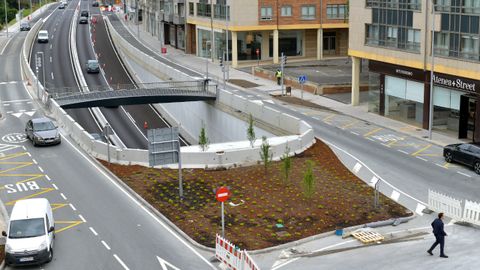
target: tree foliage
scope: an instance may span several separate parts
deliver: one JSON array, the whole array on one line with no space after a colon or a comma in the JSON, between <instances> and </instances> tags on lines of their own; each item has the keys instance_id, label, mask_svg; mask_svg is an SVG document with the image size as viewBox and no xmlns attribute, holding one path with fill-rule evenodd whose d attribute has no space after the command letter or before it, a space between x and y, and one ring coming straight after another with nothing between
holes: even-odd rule
<instances>
[{"instance_id":1,"label":"tree foliage","mask_svg":"<svg viewBox=\"0 0 480 270\"><path fill-rule=\"evenodd\" d=\"M205 126L203 122L202 123L202 128L201 128L198 142L202 150L203 151L204 151L208 148L209 140L206 134Z\"/></svg>"},{"instance_id":2,"label":"tree foliage","mask_svg":"<svg viewBox=\"0 0 480 270\"><path fill-rule=\"evenodd\" d=\"M254 128L254 122L252 114L250 114L249 117L247 132L247 137L250 142L250 144L252 148L254 147L254 143L256 139L256 136Z\"/></svg>"},{"instance_id":3,"label":"tree foliage","mask_svg":"<svg viewBox=\"0 0 480 270\"><path fill-rule=\"evenodd\" d=\"M304 195L307 199L311 199L315 191L315 179L313 173L313 165L314 165L313 161L308 160L310 161L307 161L307 169L303 177L303 185Z\"/></svg>"},{"instance_id":4,"label":"tree foliage","mask_svg":"<svg viewBox=\"0 0 480 270\"><path fill-rule=\"evenodd\" d=\"M281 167L282 173L284 176L284 183L287 184L289 183L289 178L292 165L292 161L290 156L289 155L290 149L287 144L285 148L285 151L281 158L282 162L282 166Z\"/></svg>"},{"instance_id":5,"label":"tree foliage","mask_svg":"<svg viewBox=\"0 0 480 270\"><path fill-rule=\"evenodd\" d=\"M264 165L265 171L265 175L266 175L268 171L268 167L270 164L272 160L273 154L271 151L271 147L268 142L266 136L263 136L262 139L262 144L260 148L260 156L262 161Z\"/></svg>"}]
</instances>

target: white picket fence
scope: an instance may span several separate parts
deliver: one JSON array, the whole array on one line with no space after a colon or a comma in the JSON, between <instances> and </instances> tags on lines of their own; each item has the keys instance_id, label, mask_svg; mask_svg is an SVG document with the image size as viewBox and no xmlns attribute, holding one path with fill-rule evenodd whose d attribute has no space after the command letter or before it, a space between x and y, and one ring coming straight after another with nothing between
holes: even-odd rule
<instances>
[{"instance_id":1,"label":"white picket fence","mask_svg":"<svg viewBox=\"0 0 480 270\"><path fill-rule=\"evenodd\" d=\"M478 225L480 225L480 203L467 200L463 201L441 193L429 190L428 198L429 208L436 212L443 212L445 215L458 221L462 221Z\"/></svg>"},{"instance_id":2,"label":"white picket fence","mask_svg":"<svg viewBox=\"0 0 480 270\"><path fill-rule=\"evenodd\" d=\"M260 270L260 269L249 254L244 250L237 249L235 245L223 238L217 234L216 237L216 241L215 254L216 258L226 265L229 269L236 270Z\"/></svg>"}]
</instances>

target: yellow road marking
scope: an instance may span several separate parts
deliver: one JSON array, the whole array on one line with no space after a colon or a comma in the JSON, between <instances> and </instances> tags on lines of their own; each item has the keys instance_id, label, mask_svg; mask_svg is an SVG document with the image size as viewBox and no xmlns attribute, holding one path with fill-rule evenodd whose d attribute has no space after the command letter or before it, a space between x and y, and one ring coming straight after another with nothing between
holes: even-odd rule
<instances>
[{"instance_id":1,"label":"yellow road marking","mask_svg":"<svg viewBox=\"0 0 480 270\"><path fill-rule=\"evenodd\" d=\"M437 157L441 157L444 155L438 154L423 154L419 156L424 156Z\"/></svg>"},{"instance_id":2,"label":"yellow road marking","mask_svg":"<svg viewBox=\"0 0 480 270\"><path fill-rule=\"evenodd\" d=\"M336 117L336 114L332 114L328 116L323 119L324 122L328 122L326 121L334 117L335 115Z\"/></svg>"},{"instance_id":3,"label":"yellow road marking","mask_svg":"<svg viewBox=\"0 0 480 270\"><path fill-rule=\"evenodd\" d=\"M445 164L443 166L444 168L449 169L451 167L460 167L451 163L445 162Z\"/></svg>"},{"instance_id":4,"label":"yellow road marking","mask_svg":"<svg viewBox=\"0 0 480 270\"><path fill-rule=\"evenodd\" d=\"M378 128L376 129L375 129L363 135L365 137L367 137L383 129L384 128Z\"/></svg>"},{"instance_id":5,"label":"yellow road marking","mask_svg":"<svg viewBox=\"0 0 480 270\"><path fill-rule=\"evenodd\" d=\"M22 164L22 165L14 167L14 168L7 169L2 171L0 171L0 174L14 170L15 170L25 167L29 166L33 164L33 162L22 162L20 163L16 163L18 164Z\"/></svg>"},{"instance_id":6,"label":"yellow road marking","mask_svg":"<svg viewBox=\"0 0 480 270\"><path fill-rule=\"evenodd\" d=\"M433 145L429 144L428 145L424 147L416 152L412 154L412 156L416 156L420 153L426 150L432 146Z\"/></svg>"},{"instance_id":7,"label":"yellow road marking","mask_svg":"<svg viewBox=\"0 0 480 270\"><path fill-rule=\"evenodd\" d=\"M22 200L35 197L42 194L50 192L56 189L52 188L42 188L42 191L38 192L34 194L29 195L19 199L11 201L6 203L6 205L12 205L16 202L20 200Z\"/></svg>"},{"instance_id":8,"label":"yellow road marking","mask_svg":"<svg viewBox=\"0 0 480 270\"><path fill-rule=\"evenodd\" d=\"M388 146L392 146L397 143L397 140L394 140L390 142L386 145Z\"/></svg>"},{"instance_id":9,"label":"yellow road marking","mask_svg":"<svg viewBox=\"0 0 480 270\"><path fill-rule=\"evenodd\" d=\"M0 158L0 160L5 160L21 156L26 155L27 155L27 152L20 152L22 153L17 153L6 155Z\"/></svg>"},{"instance_id":10,"label":"yellow road marking","mask_svg":"<svg viewBox=\"0 0 480 270\"><path fill-rule=\"evenodd\" d=\"M85 222L82 221L55 221L55 224L71 224L67 226L58 230L55 230L55 233L59 233L68 229L72 228L81 224Z\"/></svg>"},{"instance_id":11,"label":"yellow road marking","mask_svg":"<svg viewBox=\"0 0 480 270\"><path fill-rule=\"evenodd\" d=\"M56 203L52 203L51 206L52 206L52 210L56 210L63 207L67 206L69 204Z\"/></svg>"},{"instance_id":12,"label":"yellow road marking","mask_svg":"<svg viewBox=\"0 0 480 270\"><path fill-rule=\"evenodd\" d=\"M360 121L356 120L352 122L341 127L343 129L350 127L354 125Z\"/></svg>"},{"instance_id":13,"label":"yellow road marking","mask_svg":"<svg viewBox=\"0 0 480 270\"><path fill-rule=\"evenodd\" d=\"M416 127L410 126L406 126L398 129L401 130L406 131L411 130L415 130L418 128Z\"/></svg>"}]
</instances>

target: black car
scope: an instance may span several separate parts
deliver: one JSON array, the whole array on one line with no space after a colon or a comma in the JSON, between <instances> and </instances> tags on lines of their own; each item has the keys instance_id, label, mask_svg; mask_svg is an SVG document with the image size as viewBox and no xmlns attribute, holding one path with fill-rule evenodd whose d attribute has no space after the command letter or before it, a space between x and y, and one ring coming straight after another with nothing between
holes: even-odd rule
<instances>
[{"instance_id":1,"label":"black car","mask_svg":"<svg viewBox=\"0 0 480 270\"><path fill-rule=\"evenodd\" d=\"M82 12L81 10L80 16L83 17L87 17L88 19L89 15L89 12L87 10L83 10Z\"/></svg>"},{"instance_id":2,"label":"black car","mask_svg":"<svg viewBox=\"0 0 480 270\"><path fill-rule=\"evenodd\" d=\"M20 31L29 31L31 28L30 24L28 24L30 23L26 21L22 21L20 24Z\"/></svg>"},{"instance_id":3,"label":"black car","mask_svg":"<svg viewBox=\"0 0 480 270\"><path fill-rule=\"evenodd\" d=\"M99 2L96 1L92 3L92 7L99 7Z\"/></svg>"},{"instance_id":4,"label":"black car","mask_svg":"<svg viewBox=\"0 0 480 270\"><path fill-rule=\"evenodd\" d=\"M457 162L472 167L476 174L480 174L480 145L471 143L464 143L462 144L454 144L448 145L444 147L443 154L445 161L449 162Z\"/></svg>"},{"instance_id":5,"label":"black car","mask_svg":"<svg viewBox=\"0 0 480 270\"><path fill-rule=\"evenodd\" d=\"M100 71L100 69L99 64L97 60L88 60L86 66L87 73L99 73Z\"/></svg>"},{"instance_id":6,"label":"black car","mask_svg":"<svg viewBox=\"0 0 480 270\"><path fill-rule=\"evenodd\" d=\"M81 16L79 20L79 24L88 24L88 18L84 16Z\"/></svg>"}]
</instances>

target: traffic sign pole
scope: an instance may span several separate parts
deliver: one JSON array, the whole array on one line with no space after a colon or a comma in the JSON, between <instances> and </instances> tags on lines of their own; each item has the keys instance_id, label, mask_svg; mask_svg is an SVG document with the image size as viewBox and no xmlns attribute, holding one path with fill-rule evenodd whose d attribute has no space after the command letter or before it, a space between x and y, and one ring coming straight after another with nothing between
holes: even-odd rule
<instances>
[{"instance_id":1,"label":"traffic sign pole","mask_svg":"<svg viewBox=\"0 0 480 270\"><path fill-rule=\"evenodd\" d=\"M216 197L217 201L221 202L221 214L222 232L222 237L225 237L224 215L224 202L229 199L230 195L230 190L226 187L221 187L216 190Z\"/></svg>"},{"instance_id":2,"label":"traffic sign pole","mask_svg":"<svg viewBox=\"0 0 480 270\"><path fill-rule=\"evenodd\" d=\"M221 215L222 231L222 237L225 238L225 233L224 218L224 202L221 202Z\"/></svg>"}]
</instances>

